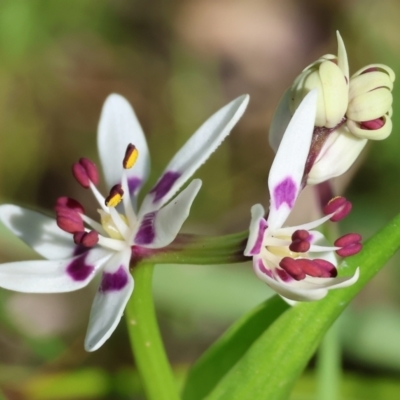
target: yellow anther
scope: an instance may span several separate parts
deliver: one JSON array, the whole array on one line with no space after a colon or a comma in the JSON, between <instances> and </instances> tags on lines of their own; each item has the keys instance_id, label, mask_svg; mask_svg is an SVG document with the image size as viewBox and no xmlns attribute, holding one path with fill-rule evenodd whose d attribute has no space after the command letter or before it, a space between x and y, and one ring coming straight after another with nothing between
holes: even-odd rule
<instances>
[{"instance_id":1,"label":"yellow anther","mask_svg":"<svg viewBox=\"0 0 400 400\"><path fill-rule=\"evenodd\" d=\"M125 155L123 161L123 166L125 169L129 169L133 167L135 164L137 160L139 154L137 149L133 144L129 144L127 147Z\"/></svg>"},{"instance_id":2,"label":"yellow anther","mask_svg":"<svg viewBox=\"0 0 400 400\"><path fill-rule=\"evenodd\" d=\"M108 207L115 207L121 202L124 193L122 188L120 184L116 184L118 185L113 186L109 194L105 200L105 205Z\"/></svg>"}]
</instances>

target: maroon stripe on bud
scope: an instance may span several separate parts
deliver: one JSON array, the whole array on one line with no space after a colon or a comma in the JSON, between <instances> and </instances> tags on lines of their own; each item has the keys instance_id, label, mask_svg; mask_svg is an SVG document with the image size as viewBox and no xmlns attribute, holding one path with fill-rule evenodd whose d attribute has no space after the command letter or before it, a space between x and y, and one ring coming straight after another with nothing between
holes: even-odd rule
<instances>
[{"instance_id":1,"label":"maroon stripe on bud","mask_svg":"<svg viewBox=\"0 0 400 400\"><path fill-rule=\"evenodd\" d=\"M281 268L296 280L301 280L305 278L305 274L300 265L293 259L289 257L285 257L280 261L279 265Z\"/></svg>"},{"instance_id":2,"label":"maroon stripe on bud","mask_svg":"<svg viewBox=\"0 0 400 400\"><path fill-rule=\"evenodd\" d=\"M85 188L89 188L91 182L97 186L98 180L98 173L96 165L93 162L86 158L81 158L78 162L73 164L72 168L72 172L75 178L79 184Z\"/></svg>"},{"instance_id":3,"label":"maroon stripe on bud","mask_svg":"<svg viewBox=\"0 0 400 400\"><path fill-rule=\"evenodd\" d=\"M347 216L350 212L352 208L352 204L345 198L341 196L337 196L329 201L327 205L324 207L323 211L325 215L328 215L334 213L334 215L329 219L333 222L336 222L341 220Z\"/></svg>"},{"instance_id":4,"label":"maroon stripe on bud","mask_svg":"<svg viewBox=\"0 0 400 400\"><path fill-rule=\"evenodd\" d=\"M377 130L383 127L385 123L384 119L382 118L377 118L377 119L366 121L360 122L359 125L361 129L368 130Z\"/></svg>"},{"instance_id":5,"label":"maroon stripe on bud","mask_svg":"<svg viewBox=\"0 0 400 400\"><path fill-rule=\"evenodd\" d=\"M73 233L85 230L84 229L84 224L82 219L78 212L72 210L67 208L64 208L57 211L56 220L58 226L63 230L69 233Z\"/></svg>"},{"instance_id":6,"label":"maroon stripe on bud","mask_svg":"<svg viewBox=\"0 0 400 400\"><path fill-rule=\"evenodd\" d=\"M379 70L377 67L372 67L368 68L366 70L362 71L360 75L363 74L371 72L375 72Z\"/></svg>"},{"instance_id":7,"label":"maroon stripe on bud","mask_svg":"<svg viewBox=\"0 0 400 400\"><path fill-rule=\"evenodd\" d=\"M84 246L85 247L89 248L93 247L97 244L99 240L99 236L97 232L95 231L90 231L88 232L82 231L78 232L74 232L74 240L75 244Z\"/></svg>"},{"instance_id":8,"label":"maroon stripe on bud","mask_svg":"<svg viewBox=\"0 0 400 400\"><path fill-rule=\"evenodd\" d=\"M84 207L77 201L71 198L67 197L63 196L65 197L59 197L57 200L54 208L57 213L60 209L66 208L75 211L79 213L84 214Z\"/></svg>"}]
</instances>

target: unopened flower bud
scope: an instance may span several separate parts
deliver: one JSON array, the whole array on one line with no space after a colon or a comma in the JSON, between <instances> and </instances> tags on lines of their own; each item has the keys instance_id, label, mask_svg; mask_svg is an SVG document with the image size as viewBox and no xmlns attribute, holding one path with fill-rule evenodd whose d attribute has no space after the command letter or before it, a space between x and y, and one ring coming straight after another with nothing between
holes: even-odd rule
<instances>
[{"instance_id":1,"label":"unopened flower bud","mask_svg":"<svg viewBox=\"0 0 400 400\"><path fill-rule=\"evenodd\" d=\"M307 93L313 89L318 89L318 100L315 126L322 127L332 128L337 126L343 118L347 110L349 88L348 85L348 66L347 57L343 41L338 32L338 56L330 55L325 55L304 69L302 73L298 76L291 88L291 97L290 108L292 115Z\"/></svg>"},{"instance_id":2,"label":"unopened flower bud","mask_svg":"<svg viewBox=\"0 0 400 400\"><path fill-rule=\"evenodd\" d=\"M395 77L393 70L385 65L379 64L372 64L361 69L352 76L350 81L349 98L349 105L346 113L347 121L347 125L351 133L358 137L375 140L381 140L386 138L390 135L392 128L392 123L391 119L393 98L392 94L393 84Z\"/></svg>"}]
</instances>

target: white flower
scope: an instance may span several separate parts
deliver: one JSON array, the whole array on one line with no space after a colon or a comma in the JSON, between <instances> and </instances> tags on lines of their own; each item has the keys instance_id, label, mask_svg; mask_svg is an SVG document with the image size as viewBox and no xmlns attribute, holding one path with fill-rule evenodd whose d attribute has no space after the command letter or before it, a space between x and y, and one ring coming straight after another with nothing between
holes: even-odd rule
<instances>
[{"instance_id":1,"label":"white flower","mask_svg":"<svg viewBox=\"0 0 400 400\"><path fill-rule=\"evenodd\" d=\"M317 93L314 89L307 95L297 109L289 124L283 137L270 171L268 182L270 197L269 215L266 220L264 208L259 204L253 206L251 211L252 215L249 238L244 255L253 257L253 267L256 275L291 304L295 301L309 301L321 299L326 295L329 289L344 287L353 284L358 278L358 269L353 277L337 278L335 250L340 256L349 256L361 250L360 236L356 234L345 235L335 241L335 246L329 246L323 235L314 229L329 219L336 221L347 215L352 205L342 197L332 199L325 209L326 216L316 221L293 227L282 227L291 211L302 188L303 173L310 147L316 112Z\"/></svg>"},{"instance_id":2,"label":"white flower","mask_svg":"<svg viewBox=\"0 0 400 400\"><path fill-rule=\"evenodd\" d=\"M249 99L248 95L239 97L221 109L207 120L193 135L170 162L157 182L144 199L139 211L135 212L138 192L148 177L150 163L147 143L139 123L130 105L123 97L113 94L106 101L102 111L98 132L98 147L106 183L110 192L106 199L99 192L96 187L98 176L95 165L83 157L73 167L74 176L81 185L91 190L99 204L100 224L84 214L83 207L75 200L64 197L59 198L56 205L57 220L14 205L0 205L0 219L11 231L29 245L48 261L26 261L0 264L0 286L7 289L33 293L49 293L74 291L85 286L102 270L100 285L92 307L85 343L86 350L93 351L99 348L110 336L118 324L134 285L129 269L131 257L151 252L169 245L175 238L188 215L193 201L201 186L201 180L195 179L174 198L176 193L222 142L244 112ZM123 206L119 211L115 208L120 201Z\"/></svg>"}]
</instances>

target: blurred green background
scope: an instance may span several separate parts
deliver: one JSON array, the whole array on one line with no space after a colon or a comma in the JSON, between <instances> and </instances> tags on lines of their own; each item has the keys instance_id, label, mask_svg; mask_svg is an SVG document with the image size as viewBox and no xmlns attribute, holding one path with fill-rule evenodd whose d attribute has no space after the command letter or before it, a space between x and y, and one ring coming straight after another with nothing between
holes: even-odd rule
<instances>
[{"instance_id":1,"label":"blurred green background","mask_svg":"<svg viewBox=\"0 0 400 400\"><path fill-rule=\"evenodd\" d=\"M336 52L335 31L339 29L347 47L352 72L369 63L387 63L400 77L400 3L394 0L319 1L315 0L218 0L154 0L150 2L135 0L0 0L0 200L52 213L52 207L57 197L65 195L79 199L95 215L94 201L72 179L69 166L80 157L86 156L98 161L95 142L97 125L102 104L108 94L116 92L126 96L134 107L147 136L152 157L151 184L181 145L207 117L230 100L244 92L252 95L249 109L231 135L197 174L204 183L185 227L185 231L209 234L228 233L248 228L250 206L257 202L268 203L266 182L273 155L267 144L267 133L272 113L283 92L306 65L323 54ZM0 290L0 386L9 399L143 399L131 357L124 320L109 341L97 353L84 353L83 342L90 307L96 287L95 283L79 292L59 295L26 295ZM180 378L188 367L231 322L271 295L269 288L256 279L249 264L236 266L158 266L156 272L154 290L167 350ZM400 399L400 270L398 257L366 287L340 321L341 345L343 352L343 383L341 389L342 399ZM338 193L345 193L353 201L354 211L341 227L342 231L360 231L366 239L399 211L400 126L399 87L395 86L394 131L388 140L368 145L359 164L335 183ZM31 259L38 256L0 227L0 261ZM315 399L315 380L312 363L294 391L292 400ZM311 191L299 205L294 218L303 222L316 214L310 206Z\"/></svg>"}]
</instances>

